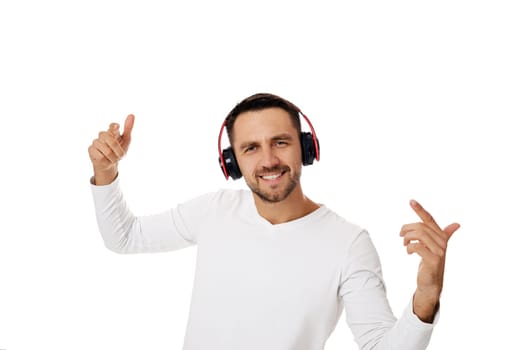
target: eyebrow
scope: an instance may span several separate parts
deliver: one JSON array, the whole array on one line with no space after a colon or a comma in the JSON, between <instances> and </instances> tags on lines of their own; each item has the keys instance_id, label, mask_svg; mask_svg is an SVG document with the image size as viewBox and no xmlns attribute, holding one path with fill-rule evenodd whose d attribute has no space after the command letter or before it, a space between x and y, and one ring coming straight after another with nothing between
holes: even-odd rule
<instances>
[{"instance_id":1,"label":"eyebrow","mask_svg":"<svg viewBox=\"0 0 525 350\"><path fill-rule=\"evenodd\" d=\"M271 141L279 141L283 140L288 141L292 140L292 136L290 134L286 133L282 133L274 136L271 138ZM254 146L259 144L259 142L253 141L246 141L248 142L244 142L239 146L241 150L246 148L249 147Z\"/></svg>"},{"instance_id":2,"label":"eyebrow","mask_svg":"<svg viewBox=\"0 0 525 350\"><path fill-rule=\"evenodd\" d=\"M275 136L271 138L272 141L283 140L292 140L292 136L291 135L287 133L283 133Z\"/></svg>"}]
</instances>

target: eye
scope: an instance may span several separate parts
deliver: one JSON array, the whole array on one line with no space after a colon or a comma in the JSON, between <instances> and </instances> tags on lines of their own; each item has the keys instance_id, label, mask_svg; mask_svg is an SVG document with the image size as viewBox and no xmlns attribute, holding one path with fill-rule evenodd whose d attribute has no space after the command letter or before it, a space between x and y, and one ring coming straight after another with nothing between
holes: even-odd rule
<instances>
[{"instance_id":1,"label":"eye","mask_svg":"<svg viewBox=\"0 0 525 350\"><path fill-rule=\"evenodd\" d=\"M289 142L283 141L276 141L275 144L278 147L284 147L289 144L287 143Z\"/></svg>"},{"instance_id":2,"label":"eye","mask_svg":"<svg viewBox=\"0 0 525 350\"><path fill-rule=\"evenodd\" d=\"M253 152L258 148L254 145L246 147L243 151L243 153L249 153Z\"/></svg>"}]
</instances>

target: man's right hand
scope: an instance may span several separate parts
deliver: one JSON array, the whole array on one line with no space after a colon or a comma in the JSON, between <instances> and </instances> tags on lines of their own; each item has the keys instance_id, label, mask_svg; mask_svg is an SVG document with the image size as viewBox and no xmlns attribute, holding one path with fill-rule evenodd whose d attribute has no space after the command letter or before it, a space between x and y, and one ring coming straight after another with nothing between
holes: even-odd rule
<instances>
[{"instance_id":1,"label":"man's right hand","mask_svg":"<svg viewBox=\"0 0 525 350\"><path fill-rule=\"evenodd\" d=\"M110 124L109 130L100 132L97 139L94 139L88 150L89 155L94 168L94 183L97 185L107 185L114 181L118 173L118 163L126 154L131 141L131 133L134 123L134 115L130 114L126 119L124 125L124 130L121 135L119 129L119 124L115 123Z\"/></svg>"}]
</instances>

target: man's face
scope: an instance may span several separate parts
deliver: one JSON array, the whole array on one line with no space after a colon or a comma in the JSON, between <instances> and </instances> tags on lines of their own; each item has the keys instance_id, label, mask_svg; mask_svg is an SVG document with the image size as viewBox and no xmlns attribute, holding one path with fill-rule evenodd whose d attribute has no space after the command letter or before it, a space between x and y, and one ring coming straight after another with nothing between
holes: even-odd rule
<instances>
[{"instance_id":1,"label":"man's face","mask_svg":"<svg viewBox=\"0 0 525 350\"><path fill-rule=\"evenodd\" d=\"M249 188L264 201L275 203L286 199L296 188L299 183L301 172L301 146L297 130L293 126L290 116L285 110L278 108L269 108L261 110L242 112L237 118L233 127L233 147L239 167Z\"/></svg>"}]
</instances>

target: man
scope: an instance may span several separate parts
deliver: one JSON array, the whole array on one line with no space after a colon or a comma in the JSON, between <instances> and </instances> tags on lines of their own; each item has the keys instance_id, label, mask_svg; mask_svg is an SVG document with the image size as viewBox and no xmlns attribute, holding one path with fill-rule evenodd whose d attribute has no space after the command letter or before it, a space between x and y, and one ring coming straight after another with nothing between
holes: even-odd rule
<instances>
[{"instance_id":1,"label":"man","mask_svg":"<svg viewBox=\"0 0 525 350\"><path fill-rule=\"evenodd\" d=\"M88 149L94 168L92 188L99 227L107 247L119 253L157 252L180 249L194 244L198 245L196 273L184 346L185 350L208 349L321 350L337 323L344 307L347 322L360 349L424 349L428 344L437 316L442 287L447 242L460 225L455 223L441 229L429 213L413 200L409 203L422 222L404 225L401 230L408 253L417 253L421 258L416 289L401 318L395 319L387 300L378 256L367 231L348 222L326 207L313 201L304 194L300 182L301 168L319 158L319 144L312 127L312 133L301 132L300 117L307 119L292 102L271 94L256 94L240 102L228 115L223 125L228 131L231 147L220 152L221 168L226 176L243 177L250 190L222 190L195 198L161 214L137 218L128 209L118 185L118 162L128 151L135 116L127 116L122 135L117 124L111 124L109 130L102 132Z\"/></svg>"}]
</instances>

